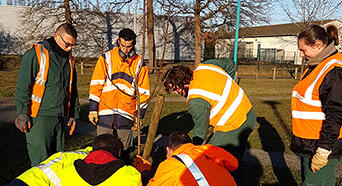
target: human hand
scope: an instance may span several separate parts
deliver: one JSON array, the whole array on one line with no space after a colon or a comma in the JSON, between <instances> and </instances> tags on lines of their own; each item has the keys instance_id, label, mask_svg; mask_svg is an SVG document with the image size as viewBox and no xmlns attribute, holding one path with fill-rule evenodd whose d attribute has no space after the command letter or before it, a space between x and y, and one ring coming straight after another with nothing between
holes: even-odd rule
<instances>
[{"instance_id":1,"label":"human hand","mask_svg":"<svg viewBox=\"0 0 342 186\"><path fill-rule=\"evenodd\" d=\"M317 148L316 152L311 161L311 169L313 172L314 173L322 168L327 165L328 161L328 157L330 154L332 152L325 149L318 147L318 150Z\"/></svg>"},{"instance_id":2,"label":"human hand","mask_svg":"<svg viewBox=\"0 0 342 186\"><path fill-rule=\"evenodd\" d=\"M18 115L15 121L15 125L21 132L25 133L29 132L29 130L31 127L31 121L30 121L31 119L29 115L23 113Z\"/></svg>"},{"instance_id":3,"label":"human hand","mask_svg":"<svg viewBox=\"0 0 342 186\"><path fill-rule=\"evenodd\" d=\"M92 124L96 126L96 124L98 120L98 112L96 111L90 111L88 116L89 120Z\"/></svg>"},{"instance_id":4,"label":"human hand","mask_svg":"<svg viewBox=\"0 0 342 186\"><path fill-rule=\"evenodd\" d=\"M71 127L69 133L70 137L72 135L75 129L76 123L75 119L73 118L69 118L69 120L67 124L68 127Z\"/></svg>"},{"instance_id":5,"label":"human hand","mask_svg":"<svg viewBox=\"0 0 342 186\"><path fill-rule=\"evenodd\" d=\"M151 171L151 164L150 162L146 160L142 157L138 155L137 155L133 158L133 162L132 165L141 173L145 171Z\"/></svg>"}]
</instances>

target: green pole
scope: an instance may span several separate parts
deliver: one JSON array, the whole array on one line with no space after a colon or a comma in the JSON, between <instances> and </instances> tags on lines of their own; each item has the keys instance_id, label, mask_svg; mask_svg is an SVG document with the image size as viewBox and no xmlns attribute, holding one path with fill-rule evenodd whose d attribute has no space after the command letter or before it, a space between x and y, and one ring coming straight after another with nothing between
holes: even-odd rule
<instances>
[{"instance_id":1,"label":"green pole","mask_svg":"<svg viewBox=\"0 0 342 186\"><path fill-rule=\"evenodd\" d=\"M240 0L238 0L237 3L237 9L236 24L235 40L234 51L234 62L236 66L237 64L237 59L238 43L239 27L240 10ZM236 80L236 76L234 76L234 80Z\"/></svg>"}]
</instances>

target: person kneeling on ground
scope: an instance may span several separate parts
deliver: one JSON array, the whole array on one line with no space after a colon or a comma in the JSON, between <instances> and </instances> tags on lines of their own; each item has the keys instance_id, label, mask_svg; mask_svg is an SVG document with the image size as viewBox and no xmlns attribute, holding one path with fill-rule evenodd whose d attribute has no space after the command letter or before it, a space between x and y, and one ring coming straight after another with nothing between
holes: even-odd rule
<instances>
[{"instance_id":1,"label":"person kneeling on ground","mask_svg":"<svg viewBox=\"0 0 342 186\"><path fill-rule=\"evenodd\" d=\"M238 168L238 160L228 152L221 148L213 145L200 145L196 146L192 144L191 139L185 132L173 132L168 138L166 142L167 159L159 165L153 178L148 183L149 186L158 185L219 185L232 186L237 185L230 173ZM133 161L133 166L137 168L140 172L149 171L146 161L141 156L136 156Z\"/></svg>"},{"instance_id":2,"label":"person kneeling on ground","mask_svg":"<svg viewBox=\"0 0 342 186\"><path fill-rule=\"evenodd\" d=\"M68 152L59 152L53 155L49 158L38 165L28 170L11 182L7 186L24 185L78 185L76 186L85 185L142 185L140 173L133 166L126 166L124 162L119 159L123 146L123 145L119 139L110 134L103 134L96 137L93 143L93 148L89 147L83 150Z\"/></svg>"}]
</instances>

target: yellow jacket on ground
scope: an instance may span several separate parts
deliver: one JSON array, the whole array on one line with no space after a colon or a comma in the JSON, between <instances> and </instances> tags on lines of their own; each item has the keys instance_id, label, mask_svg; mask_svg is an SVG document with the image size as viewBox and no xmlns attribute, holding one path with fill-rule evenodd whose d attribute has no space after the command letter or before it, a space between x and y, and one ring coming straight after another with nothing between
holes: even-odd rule
<instances>
[{"instance_id":1,"label":"yellow jacket on ground","mask_svg":"<svg viewBox=\"0 0 342 186\"><path fill-rule=\"evenodd\" d=\"M74 161L78 159L84 159L89 153L92 149L93 148L89 147L88 148L76 151L64 152L59 152L54 154L44 161L42 162L38 165L28 170L19 176L17 179L19 179L26 183L28 185L54 185L56 186L61 185L61 179L62 172L65 166L68 165L72 164L73 166Z\"/></svg>"}]
</instances>

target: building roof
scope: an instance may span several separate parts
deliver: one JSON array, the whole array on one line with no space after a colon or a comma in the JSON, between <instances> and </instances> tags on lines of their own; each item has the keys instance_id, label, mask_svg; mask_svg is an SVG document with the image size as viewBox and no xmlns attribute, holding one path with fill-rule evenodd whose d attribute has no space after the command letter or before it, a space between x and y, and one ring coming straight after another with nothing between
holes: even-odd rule
<instances>
[{"instance_id":1,"label":"building roof","mask_svg":"<svg viewBox=\"0 0 342 186\"><path fill-rule=\"evenodd\" d=\"M258 37L287 36L296 36L304 26L304 22L300 22L298 23L294 23L280 24L274 25L260 26L252 27L240 28L239 33L239 37ZM322 21L315 21L310 24L315 24L324 25L331 22L336 21L337 20L326 20ZM225 35L224 38L229 38L234 37L235 33L236 32L230 32Z\"/></svg>"}]
</instances>

